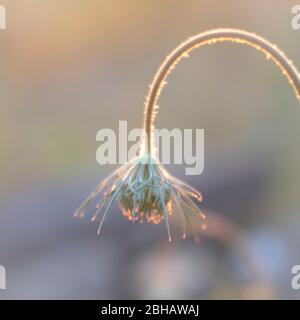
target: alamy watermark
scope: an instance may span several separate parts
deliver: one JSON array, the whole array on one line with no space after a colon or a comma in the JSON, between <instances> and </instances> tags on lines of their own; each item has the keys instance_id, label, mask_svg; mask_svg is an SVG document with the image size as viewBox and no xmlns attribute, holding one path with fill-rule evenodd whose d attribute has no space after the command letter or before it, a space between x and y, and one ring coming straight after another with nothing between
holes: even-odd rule
<instances>
[{"instance_id":1,"label":"alamy watermark","mask_svg":"<svg viewBox=\"0 0 300 320\"><path fill-rule=\"evenodd\" d=\"M186 164L185 171L186 175L200 175L204 170L204 129L187 129L181 130L176 128L171 130L165 129L154 129L153 132L155 154L162 164ZM119 121L119 128L118 136L113 129L102 129L97 132L96 140L103 143L98 148L96 154L96 159L98 163L102 165L107 164L123 164L137 157L140 153L141 146L146 139L146 132L142 129L134 129L128 132L127 121ZM133 142L133 144L128 150L128 142Z\"/></svg>"},{"instance_id":2,"label":"alamy watermark","mask_svg":"<svg viewBox=\"0 0 300 320\"><path fill-rule=\"evenodd\" d=\"M4 267L5 266L0 265L0 290L5 290L6 288L6 271Z\"/></svg>"},{"instance_id":3,"label":"alamy watermark","mask_svg":"<svg viewBox=\"0 0 300 320\"><path fill-rule=\"evenodd\" d=\"M300 265L294 265L291 270L291 273L295 276L293 276L291 281L291 285L294 290L299 290L300 288Z\"/></svg>"},{"instance_id":4,"label":"alamy watermark","mask_svg":"<svg viewBox=\"0 0 300 320\"><path fill-rule=\"evenodd\" d=\"M0 5L0 30L5 30L6 28L6 8L2 5Z\"/></svg>"},{"instance_id":5,"label":"alamy watermark","mask_svg":"<svg viewBox=\"0 0 300 320\"><path fill-rule=\"evenodd\" d=\"M292 12L291 10L293 17L291 23L292 28L295 30L300 30L300 4L298 5L296 5L292 7Z\"/></svg>"}]
</instances>

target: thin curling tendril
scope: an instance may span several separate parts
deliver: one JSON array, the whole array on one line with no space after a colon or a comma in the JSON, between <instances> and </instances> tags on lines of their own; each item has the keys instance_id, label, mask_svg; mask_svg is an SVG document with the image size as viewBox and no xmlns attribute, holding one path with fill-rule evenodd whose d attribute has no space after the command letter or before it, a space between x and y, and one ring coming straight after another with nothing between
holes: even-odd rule
<instances>
[{"instance_id":1,"label":"thin curling tendril","mask_svg":"<svg viewBox=\"0 0 300 320\"><path fill-rule=\"evenodd\" d=\"M222 42L230 42L247 45L256 49L264 53L267 58L273 60L287 78L293 88L297 98L300 103L300 76L299 72L293 63L278 47L267 40L253 33L236 29L217 29L201 33L190 38L178 46L164 61L159 68L150 86L150 89L145 101L144 118L144 126L147 139L146 149L151 155L152 143L152 132L154 128L154 123L158 107L157 103L160 95L165 85L168 76L183 57L188 57L190 52L205 45L210 45Z\"/></svg>"}]
</instances>

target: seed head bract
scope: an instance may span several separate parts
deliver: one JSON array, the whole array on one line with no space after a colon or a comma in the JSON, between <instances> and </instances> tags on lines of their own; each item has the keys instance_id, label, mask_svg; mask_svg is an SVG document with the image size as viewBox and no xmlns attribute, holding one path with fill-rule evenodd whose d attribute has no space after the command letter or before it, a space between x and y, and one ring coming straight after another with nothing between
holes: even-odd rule
<instances>
[{"instance_id":1,"label":"seed head bract","mask_svg":"<svg viewBox=\"0 0 300 320\"><path fill-rule=\"evenodd\" d=\"M154 157L150 155L144 155L136 158L123 165L102 182L91 195L82 205L75 214L77 216L83 216L86 208L102 191L104 194L103 198L97 206L97 212L93 215L92 220L100 220L98 231L99 234L105 218L114 202L117 202L123 214L131 221L147 222L157 224L163 220L165 221L167 228L169 240L171 241L171 235L169 219L173 212L178 212L183 224L183 239L186 235L186 225L193 230L192 223L188 215L192 212L197 215L202 219L206 218L195 203L202 201L202 195L196 190L182 181L172 176L160 162ZM197 238L197 234L194 230L195 238Z\"/></svg>"}]
</instances>

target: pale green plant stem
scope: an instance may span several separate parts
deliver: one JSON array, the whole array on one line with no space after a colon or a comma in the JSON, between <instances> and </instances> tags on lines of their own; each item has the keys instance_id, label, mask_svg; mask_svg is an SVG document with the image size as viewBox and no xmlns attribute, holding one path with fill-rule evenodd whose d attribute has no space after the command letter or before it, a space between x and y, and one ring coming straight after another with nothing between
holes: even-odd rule
<instances>
[{"instance_id":1,"label":"pale green plant stem","mask_svg":"<svg viewBox=\"0 0 300 320\"><path fill-rule=\"evenodd\" d=\"M184 57L188 57L188 54L193 50L209 44L214 44L220 42L231 42L248 45L257 49L265 54L267 58L273 60L287 78L294 90L297 98L300 102L300 77L299 72L294 65L291 60L288 59L285 54L274 45L265 39L253 33L234 29L217 29L202 33L190 38L178 46L165 60L159 68L150 86L150 90L145 102L145 107L144 128L146 133L145 150L146 154L151 154L152 142L152 130L154 129L155 111L160 94L166 82L168 76L175 67L178 62Z\"/></svg>"}]
</instances>

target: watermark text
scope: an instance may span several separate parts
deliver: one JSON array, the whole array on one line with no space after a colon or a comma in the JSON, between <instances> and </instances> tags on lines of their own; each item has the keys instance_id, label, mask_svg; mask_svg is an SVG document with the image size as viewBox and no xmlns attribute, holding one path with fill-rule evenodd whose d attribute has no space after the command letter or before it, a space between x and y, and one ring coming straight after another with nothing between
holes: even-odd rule
<instances>
[{"instance_id":1,"label":"watermark text","mask_svg":"<svg viewBox=\"0 0 300 320\"><path fill-rule=\"evenodd\" d=\"M5 290L6 288L6 271L4 267L5 266L0 265L0 290Z\"/></svg>"},{"instance_id":2,"label":"watermark text","mask_svg":"<svg viewBox=\"0 0 300 320\"><path fill-rule=\"evenodd\" d=\"M299 290L300 288L300 265L294 265L292 268L291 272L294 276L292 278L291 285L294 290Z\"/></svg>"},{"instance_id":3,"label":"watermark text","mask_svg":"<svg viewBox=\"0 0 300 320\"><path fill-rule=\"evenodd\" d=\"M186 175L199 175L203 173L204 169L204 129L174 129L170 130L166 129L153 129L153 138L152 151L162 164L186 164L185 171ZM147 136L143 129L134 129L128 132L127 121L119 121L119 131L118 136L113 129L102 129L97 132L96 141L102 142L98 148L96 154L96 159L98 163L102 165L107 164L123 164L139 156L147 140ZM128 141L133 143L128 150Z\"/></svg>"},{"instance_id":4,"label":"watermark text","mask_svg":"<svg viewBox=\"0 0 300 320\"><path fill-rule=\"evenodd\" d=\"M292 13L293 17L291 23L292 28L295 30L300 30L300 4L298 5L296 5L292 7Z\"/></svg>"}]
</instances>

